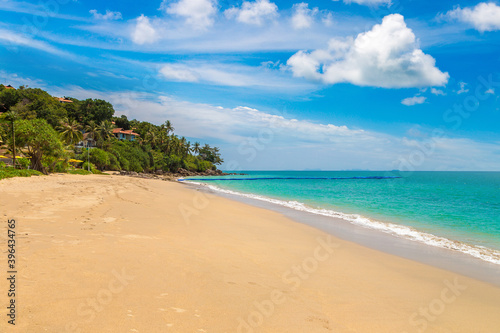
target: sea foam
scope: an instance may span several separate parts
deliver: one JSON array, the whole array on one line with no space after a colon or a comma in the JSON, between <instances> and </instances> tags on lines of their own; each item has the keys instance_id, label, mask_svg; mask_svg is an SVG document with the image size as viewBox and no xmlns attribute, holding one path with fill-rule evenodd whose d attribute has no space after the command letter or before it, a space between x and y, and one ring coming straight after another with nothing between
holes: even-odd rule
<instances>
[{"instance_id":1,"label":"sea foam","mask_svg":"<svg viewBox=\"0 0 500 333\"><path fill-rule=\"evenodd\" d=\"M267 202L296 210L329 217L342 219L356 225L376 230L409 240L445 249L461 252L482 260L495 264L500 265L500 251L481 246L473 245L424 232L415 229L407 226L373 220L362 216L358 214L348 214L328 209L322 209L310 207L303 203L296 201L286 201L249 193L239 192L221 188L213 185L192 181L189 179L181 179L188 183L202 186L214 191L248 198Z\"/></svg>"}]
</instances>

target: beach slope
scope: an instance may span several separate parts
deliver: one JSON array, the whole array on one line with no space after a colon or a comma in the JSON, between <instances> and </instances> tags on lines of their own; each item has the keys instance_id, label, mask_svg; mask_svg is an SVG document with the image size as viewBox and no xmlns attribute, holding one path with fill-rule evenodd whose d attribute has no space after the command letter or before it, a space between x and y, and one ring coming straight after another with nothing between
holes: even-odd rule
<instances>
[{"instance_id":1,"label":"beach slope","mask_svg":"<svg viewBox=\"0 0 500 333\"><path fill-rule=\"evenodd\" d=\"M0 332L319 332L498 332L500 328L500 289L486 283L343 241L311 227L294 222L277 213L212 195L178 183L118 176L100 176L53 175L41 177L8 179L0 181L1 207L0 247L2 254L0 288ZM7 219L16 220L15 326L8 323L10 282L7 278Z\"/></svg>"}]
</instances>

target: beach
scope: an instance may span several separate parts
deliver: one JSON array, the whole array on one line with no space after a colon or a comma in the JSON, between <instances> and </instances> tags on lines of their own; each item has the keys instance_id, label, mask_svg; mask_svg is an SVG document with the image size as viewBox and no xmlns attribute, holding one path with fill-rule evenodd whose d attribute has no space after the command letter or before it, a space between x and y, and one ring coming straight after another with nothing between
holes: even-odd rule
<instances>
[{"instance_id":1,"label":"beach","mask_svg":"<svg viewBox=\"0 0 500 333\"><path fill-rule=\"evenodd\" d=\"M179 183L119 176L89 175L85 176L55 174L48 176L6 179L0 182L2 201L0 243L3 256L0 290L1 310L0 331L37 332L400 332L496 332L500 329L500 288L462 275L368 248L336 237L314 228L294 221L277 212L252 206L208 193ZM9 324L7 292L11 283L7 278L7 219L15 219L16 229L16 326Z\"/></svg>"}]
</instances>

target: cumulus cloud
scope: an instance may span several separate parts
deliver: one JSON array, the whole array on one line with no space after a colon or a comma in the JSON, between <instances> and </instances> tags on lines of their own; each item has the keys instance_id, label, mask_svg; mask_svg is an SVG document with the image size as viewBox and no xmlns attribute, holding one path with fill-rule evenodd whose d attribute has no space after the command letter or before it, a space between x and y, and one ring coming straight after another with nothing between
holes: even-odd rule
<instances>
[{"instance_id":1,"label":"cumulus cloud","mask_svg":"<svg viewBox=\"0 0 500 333\"><path fill-rule=\"evenodd\" d=\"M486 94L490 94L494 95L495 94L495 90L492 88L489 89L485 91Z\"/></svg>"},{"instance_id":2,"label":"cumulus cloud","mask_svg":"<svg viewBox=\"0 0 500 333\"><path fill-rule=\"evenodd\" d=\"M213 25L214 21L214 17L217 12L217 0L182 0L172 3L168 0L163 0L160 8L165 10L169 14L181 17L185 19L186 23L197 29L203 30Z\"/></svg>"},{"instance_id":3,"label":"cumulus cloud","mask_svg":"<svg viewBox=\"0 0 500 333\"><path fill-rule=\"evenodd\" d=\"M142 15L136 19L136 24L132 32L131 38L134 43L142 45L142 44L153 43L159 38L155 29L151 24L149 18L143 15Z\"/></svg>"},{"instance_id":4,"label":"cumulus cloud","mask_svg":"<svg viewBox=\"0 0 500 333\"><path fill-rule=\"evenodd\" d=\"M272 20L278 16L278 8L276 4L267 0L257 0L252 2L244 1L241 8L233 7L227 10L223 13L229 18L234 18L238 21L246 24L261 25L267 20Z\"/></svg>"},{"instance_id":5,"label":"cumulus cloud","mask_svg":"<svg viewBox=\"0 0 500 333\"><path fill-rule=\"evenodd\" d=\"M392 14L385 17L381 23L374 26L370 31L359 34L356 38L338 39L331 39L327 49L321 49L310 52L300 51L295 54L288 60L287 64L295 77L300 77L329 84L333 84L345 82L361 86L369 86L391 88L437 86L443 86L448 82L449 74L441 72L435 65L435 59L431 56L424 53L418 46L418 42L412 30L407 27L403 17L399 14Z\"/></svg>"},{"instance_id":6,"label":"cumulus cloud","mask_svg":"<svg viewBox=\"0 0 500 333\"><path fill-rule=\"evenodd\" d=\"M462 22L472 25L476 29L482 32L487 31L491 31L500 30L500 6L499 6L492 2L487 3L483 2L484 3L480 3L474 7L461 8L459 7L446 13L443 17L450 19L455 19Z\"/></svg>"},{"instance_id":7,"label":"cumulus cloud","mask_svg":"<svg viewBox=\"0 0 500 333\"><path fill-rule=\"evenodd\" d=\"M317 7L310 10L307 3L299 3L293 5L293 14L291 20L293 28L298 30L301 29L310 28L314 21L314 16L319 12Z\"/></svg>"},{"instance_id":8,"label":"cumulus cloud","mask_svg":"<svg viewBox=\"0 0 500 333\"><path fill-rule=\"evenodd\" d=\"M92 14L95 19L102 20L117 20L122 19L122 14L119 12L115 12L108 10L107 9L105 14L102 14L97 11L98 10L93 9L93 10L88 11Z\"/></svg>"},{"instance_id":9,"label":"cumulus cloud","mask_svg":"<svg viewBox=\"0 0 500 333\"><path fill-rule=\"evenodd\" d=\"M407 106L411 106L425 103L426 99L426 97L420 96L416 96L412 97L406 98L401 101L402 104Z\"/></svg>"}]
</instances>

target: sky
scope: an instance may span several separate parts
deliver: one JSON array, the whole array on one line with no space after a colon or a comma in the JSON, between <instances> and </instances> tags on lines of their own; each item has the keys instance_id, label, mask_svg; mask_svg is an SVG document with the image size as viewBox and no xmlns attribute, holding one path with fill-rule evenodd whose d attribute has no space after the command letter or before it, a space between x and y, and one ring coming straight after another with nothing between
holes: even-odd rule
<instances>
[{"instance_id":1,"label":"sky","mask_svg":"<svg viewBox=\"0 0 500 333\"><path fill-rule=\"evenodd\" d=\"M259 0L242 1L212 0L95 1L75 0L0 1L0 83L43 88L53 95L80 98L101 98L113 103L117 114L158 124L170 119L178 136L220 147L224 159L223 170L429 170L433 171L500 170L500 2L448 0L310 0L306 2Z\"/></svg>"}]
</instances>

